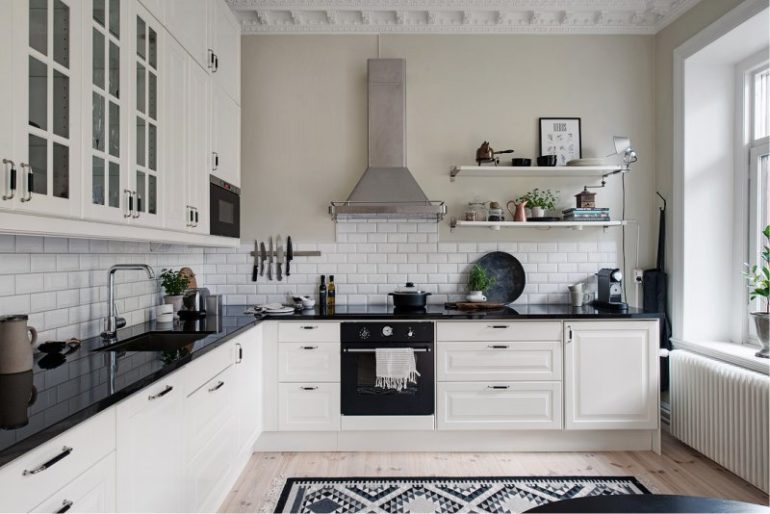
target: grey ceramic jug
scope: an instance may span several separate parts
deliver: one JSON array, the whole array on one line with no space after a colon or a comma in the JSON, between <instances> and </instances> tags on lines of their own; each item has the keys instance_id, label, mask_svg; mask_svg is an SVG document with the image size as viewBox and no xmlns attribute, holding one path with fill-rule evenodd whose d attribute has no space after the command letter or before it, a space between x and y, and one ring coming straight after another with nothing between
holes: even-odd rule
<instances>
[{"instance_id":1,"label":"grey ceramic jug","mask_svg":"<svg viewBox=\"0 0 770 514\"><path fill-rule=\"evenodd\" d=\"M9 315L0 317L0 374L8 374L19 373L32 370L33 366L33 350L37 337L37 332L33 327L27 326L28 315Z\"/></svg>"}]
</instances>

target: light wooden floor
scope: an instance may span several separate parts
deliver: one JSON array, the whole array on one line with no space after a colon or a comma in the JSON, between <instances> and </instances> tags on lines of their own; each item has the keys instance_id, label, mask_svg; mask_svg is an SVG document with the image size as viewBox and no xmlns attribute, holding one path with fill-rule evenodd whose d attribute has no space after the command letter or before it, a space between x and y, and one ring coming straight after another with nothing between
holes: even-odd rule
<instances>
[{"instance_id":1,"label":"light wooden floor","mask_svg":"<svg viewBox=\"0 0 770 514\"><path fill-rule=\"evenodd\" d=\"M654 493L694 495L727 498L768 505L768 496L718 465L664 433L662 457L650 452L539 453L255 453L221 508L221 512L260 512L273 508L271 498L277 498L286 477L383 476L463 476L634 475Z\"/></svg>"}]
</instances>

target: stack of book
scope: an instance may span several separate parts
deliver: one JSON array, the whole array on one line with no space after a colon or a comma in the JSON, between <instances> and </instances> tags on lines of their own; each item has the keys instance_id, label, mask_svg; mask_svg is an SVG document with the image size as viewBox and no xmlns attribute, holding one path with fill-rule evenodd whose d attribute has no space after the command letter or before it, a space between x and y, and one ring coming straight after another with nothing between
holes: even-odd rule
<instances>
[{"instance_id":1,"label":"stack of book","mask_svg":"<svg viewBox=\"0 0 770 514\"><path fill-rule=\"evenodd\" d=\"M610 221L609 208L571 208L563 211L563 221Z\"/></svg>"}]
</instances>

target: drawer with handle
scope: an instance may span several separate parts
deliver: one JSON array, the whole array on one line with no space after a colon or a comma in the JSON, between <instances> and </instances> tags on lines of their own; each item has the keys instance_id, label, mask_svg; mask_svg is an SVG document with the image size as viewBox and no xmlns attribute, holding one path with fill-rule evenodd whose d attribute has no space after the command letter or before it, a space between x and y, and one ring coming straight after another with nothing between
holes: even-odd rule
<instances>
[{"instance_id":1,"label":"drawer with handle","mask_svg":"<svg viewBox=\"0 0 770 514\"><path fill-rule=\"evenodd\" d=\"M287 343L279 345L279 382L303 382L307 381L322 382L340 382L340 343L319 342L317 343Z\"/></svg>"},{"instance_id":2,"label":"drawer with handle","mask_svg":"<svg viewBox=\"0 0 770 514\"><path fill-rule=\"evenodd\" d=\"M491 321L465 322L437 322L437 341L562 341L562 322L532 321Z\"/></svg>"},{"instance_id":3,"label":"drawer with handle","mask_svg":"<svg viewBox=\"0 0 770 514\"><path fill-rule=\"evenodd\" d=\"M279 420L278 427L279 431L340 431L340 383L281 383L279 387Z\"/></svg>"},{"instance_id":4,"label":"drawer with handle","mask_svg":"<svg viewBox=\"0 0 770 514\"><path fill-rule=\"evenodd\" d=\"M437 342L437 381L493 381L562 380L562 343L558 341L535 341L531 342Z\"/></svg>"},{"instance_id":5,"label":"drawer with handle","mask_svg":"<svg viewBox=\"0 0 770 514\"><path fill-rule=\"evenodd\" d=\"M459 430L562 429L562 382L441 382L437 384L437 429L442 430Z\"/></svg>"},{"instance_id":6,"label":"drawer with handle","mask_svg":"<svg viewBox=\"0 0 770 514\"><path fill-rule=\"evenodd\" d=\"M41 499L49 497L90 468L101 459L115 450L116 444L115 431L116 421L114 408L109 408L9 463L0 469L0 481L3 491L0 500L0 507L4 511L27 512L40 503Z\"/></svg>"},{"instance_id":7,"label":"drawer with handle","mask_svg":"<svg viewBox=\"0 0 770 514\"><path fill-rule=\"evenodd\" d=\"M335 322L304 322L300 323L294 322L280 322L278 325L278 342L340 342L340 324Z\"/></svg>"},{"instance_id":8,"label":"drawer with handle","mask_svg":"<svg viewBox=\"0 0 770 514\"><path fill-rule=\"evenodd\" d=\"M81 475L35 507L31 512L42 513L86 512L95 513L114 512L116 508L116 485L115 468L116 462L115 453L113 452L93 466Z\"/></svg>"}]
</instances>

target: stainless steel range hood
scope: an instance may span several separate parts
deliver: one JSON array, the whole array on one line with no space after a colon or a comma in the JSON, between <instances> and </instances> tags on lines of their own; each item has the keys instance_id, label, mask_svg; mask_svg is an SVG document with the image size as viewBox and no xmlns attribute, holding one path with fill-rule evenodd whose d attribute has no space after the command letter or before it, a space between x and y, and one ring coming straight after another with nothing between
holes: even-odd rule
<instances>
[{"instance_id":1,"label":"stainless steel range hood","mask_svg":"<svg viewBox=\"0 0 770 514\"><path fill-rule=\"evenodd\" d=\"M447 212L444 202L430 201L420 187L406 166L406 113L405 80L406 63L404 59L368 59L368 167L345 202L331 202L329 209L332 219L337 220L362 218L399 217L441 220Z\"/></svg>"}]
</instances>

